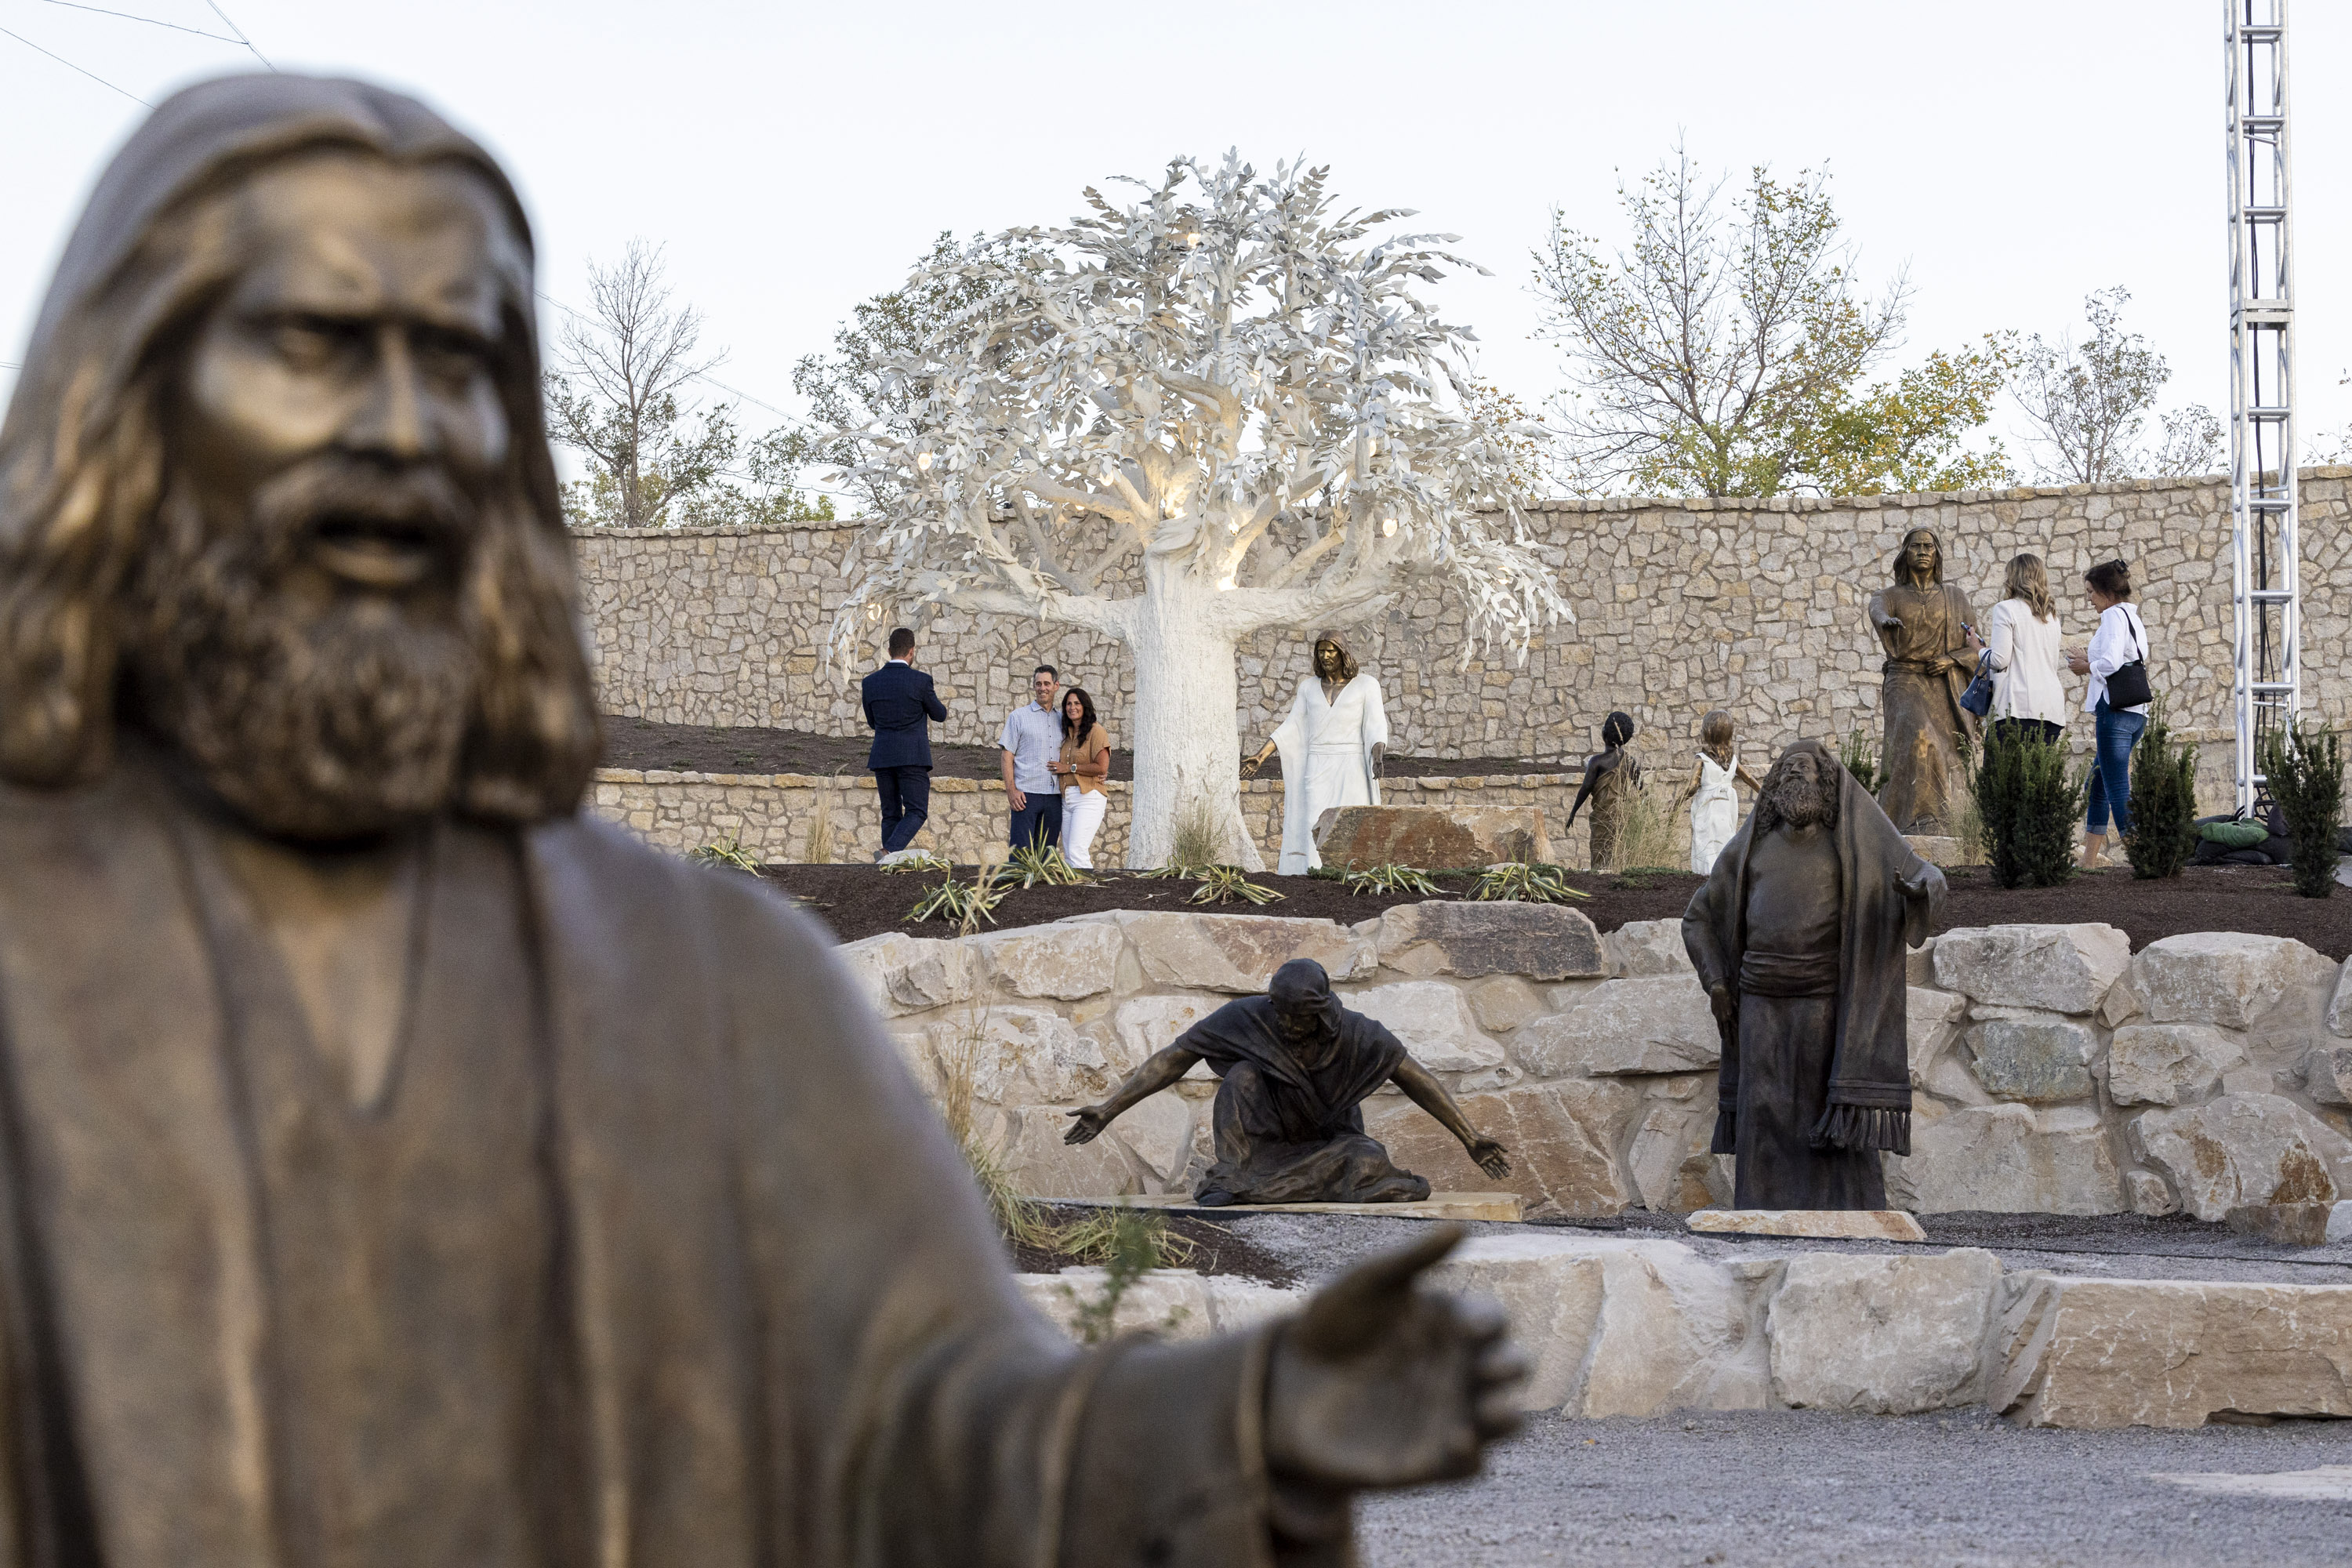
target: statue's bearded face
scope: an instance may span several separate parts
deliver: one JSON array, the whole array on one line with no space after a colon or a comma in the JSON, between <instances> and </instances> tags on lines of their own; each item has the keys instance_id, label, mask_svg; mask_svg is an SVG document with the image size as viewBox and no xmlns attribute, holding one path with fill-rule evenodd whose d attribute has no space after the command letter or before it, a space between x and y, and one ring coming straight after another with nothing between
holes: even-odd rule
<instances>
[{"instance_id":1,"label":"statue's bearded face","mask_svg":"<svg viewBox=\"0 0 2352 1568\"><path fill-rule=\"evenodd\" d=\"M511 434L496 380L502 332L495 258L518 241L490 192L456 168L403 168L352 153L310 155L257 174L236 197L235 219L255 226L257 260L197 325L169 399L163 526L132 587L140 610L127 651L145 721L231 806L265 831L313 839L363 836L445 807L454 789L476 672L462 607L496 514L486 503L505 476Z\"/></svg>"},{"instance_id":2,"label":"statue's bearded face","mask_svg":"<svg viewBox=\"0 0 2352 1568\"><path fill-rule=\"evenodd\" d=\"M1819 758L1805 751L1788 754L1773 771L1773 776L1768 781L1767 796L1777 819L1793 826L1808 826L1830 820L1832 806L1832 782Z\"/></svg>"},{"instance_id":3,"label":"statue's bearded face","mask_svg":"<svg viewBox=\"0 0 2352 1568\"><path fill-rule=\"evenodd\" d=\"M1317 642L1314 650L1314 666L1318 677L1327 679L1336 679L1341 668L1340 651L1337 644L1327 639Z\"/></svg>"}]
</instances>

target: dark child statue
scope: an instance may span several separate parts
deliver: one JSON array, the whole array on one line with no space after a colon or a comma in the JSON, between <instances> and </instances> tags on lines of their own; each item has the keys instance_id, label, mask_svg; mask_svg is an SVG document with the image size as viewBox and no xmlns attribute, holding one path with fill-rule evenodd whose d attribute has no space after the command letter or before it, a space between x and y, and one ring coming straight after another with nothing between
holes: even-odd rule
<instances>
[{"instance_id":1,"label":"dark child statue","mask_svg":"<svg viewBox=\"0 0 2352 1568\"><path fill-rule=\"evenodd\" d=\"M1736 1206L1764 1209L1875 1209L1886 1206L1880 1153L1909 1154L1911 1102L1907 1057L1906 950L1928 936L1947 888L1942 873L1917 856L1869 795L1825 747L1808 740L1789 747L1765 778L1756 805L1691 900L1683 921L1683 938L1723 1035L1718 1116L1712 1152L1735 1155Z\"/></svg>"},{"instance_id":2,"label":"dark child statue","mask_svg":"<svg viewBox=\"0 0 2352 1568\"><path fill-rule=\"evenodd\" d=\"M1870 597L1866 615L1882 646L1883 777L1876 797L1885 814L1906 834L1939 835L1949 831L1953 804L1964 787L1962 756L1977 741L1977 718L1960 705L1977 659L1966 642L1974 616L1964 591L1944 580L1944 557L1938 538L1931 530L1916 529L1907 533L1893 563L1894 584Z\"/></svg>"},{"instance_id":3,"label":"dark child statue","mask_svg":"<svg viewBox=\"0 0 2352 1568\"><path fill-rule=\"evenodd\" d=\"M1465 1475L1509 1425L1516 1363L1494 1313L1415 1288L1451 1236L1365 1265L1263 1331L1199 1343L1075 1349L1023 1304L969 1171L820 931L752 881L667 858L578 812L600 745L542 403L530 235L512 185L483 150L415 101L362 83L269 75L197 85L160 106L101 175L44 303L0 437L0 1568L373 1568L420 1564L949 1565L1339 1563L1349 1560L1352 1491Z\"/></svg>"},{"instance_id":4,"label":"dark child statue","mask_svg":"<svg viewBox=\"0 0 2352 1568\"><path fill-rule=\"evenodd\" d=\"M1215 1010L1139 1066L1104 1102L1069 1113L1076 1119L1065 1141L1087 1143L1142 1099L1179 1082L1195 1063L1205 1060L1220 1080L1212 1112L1215 1161L1195 1190L1200 1205L1418 1202L1431 1192L1426 1179L1395 1167L1383 1146L1365 1133L1360 1101L1391 1081L1460 1141L1481 1169L1497 1180L1510 1173L1504 1145L1475 1131L1448 1091L1380 1023L1344 1007L1331 991L1326 970L1311 960L1295 959L1277 968L1266 995L1240 998Z\"/></svg>"}]
</instances>

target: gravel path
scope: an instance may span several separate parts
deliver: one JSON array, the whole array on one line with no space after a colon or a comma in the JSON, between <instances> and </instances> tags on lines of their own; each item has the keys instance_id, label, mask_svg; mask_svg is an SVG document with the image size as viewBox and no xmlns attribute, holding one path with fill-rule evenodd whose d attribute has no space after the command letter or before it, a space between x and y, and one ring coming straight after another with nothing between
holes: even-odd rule
<instances>
[{"instance_id":1,"label":"gravel path","mask_svg":"<svg viewBox=\"0 0 2352 1568\"><path fill-rule=\"evenodd\" d=\"M2352 1465L2352 1423L2284 1422L2273 1426L2078 1432L2019 1429L1977 1410L1894 1419L1789 1412L1705 1413L1649 1420L1535 1417L1523 1436L1495 1453L1486 1475L1473 1482L1375 1499L1360 1511L1366 1568L1737 1565L1878 1568L2139 1568L2143 1564L2263 1565L2339 1564L2352 1557L2352 1501L2216 1496L2152 1478L2158 1472L2268 1473Z\"/></svg>"}]
</instances>

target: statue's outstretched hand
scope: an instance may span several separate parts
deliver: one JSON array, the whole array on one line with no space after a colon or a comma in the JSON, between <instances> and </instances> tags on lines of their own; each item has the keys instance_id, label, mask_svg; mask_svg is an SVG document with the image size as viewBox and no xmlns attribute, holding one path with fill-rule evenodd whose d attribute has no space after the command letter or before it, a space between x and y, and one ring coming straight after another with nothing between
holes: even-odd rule
<instances>
[{"instance_id":1,"label":"statue's outstretched hand","mask_svg":"<svg viewBox=\"0 0 2352 1568\"><path fill-rule=\"evenodd\" d=\"M1507 1156L1507 1151L1498 1141L1489 1137L1477 1137L1465 1145L1472 1159L1487 1176L1499 1180L1508 1177L1511 1168Z\"/></svg>"},{"instance_id":2,"label":"statue's outstretched hand","mask_svg":"<svg viewBox=\"0 0 2352 1568\"><path fill-rule=\"evenodd\" d=\"M1527 1363L1507 1339L1507 1321L1498 1306L1421 1290L1418 1277L1458 1244L1464 1228L1449 1225L1417 1243L1360 1264L1316 1294L1301 1315L1282 1326L1271 1351L1265 1452L1276 1478L1311 1487L1339 1489L1405 1487L1474 1474L1485 1445L1515 1433L1521 1424L1512 1390L1527 1374Z\"/></svg>"},{"instance_id":3,"label":"statue's outstretched hand","mask_svg":"<svg viewBox=\"0 0 2352 1568\"><path fill-rule=\"evenodd\" d=\"M1091 1105L1067 1112L1074 1120L1074 1125L1065 1134L1066 1144L1082 1144L1092 1142L1108 1126L1112 1119L1100 1105Z\"/></svg>"},{"instance_id":4,"label":"statue's outstretched hand","mask_svg":"<svg viewBox=\"0 0 2352 1568\"><path fill-rule=\"evenodd\" d=\"M1244 780L1255 779L1262 764L1262 758L1252 756L1243 759L1241 765L1241 775Z\"/></svg>"}]
</instances>

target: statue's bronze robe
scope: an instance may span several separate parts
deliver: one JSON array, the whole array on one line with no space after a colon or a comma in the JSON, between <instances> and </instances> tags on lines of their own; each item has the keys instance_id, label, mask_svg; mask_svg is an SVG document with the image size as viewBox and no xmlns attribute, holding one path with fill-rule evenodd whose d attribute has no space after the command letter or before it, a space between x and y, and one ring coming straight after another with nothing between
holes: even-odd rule
<instances>
[{"instance_id":1,"label":"statue's bronze robe","mask_svg":"<svg viewBox=\"0 0 2352 1568\"><path fill-rule=\"evenodd\" d=\"M1906 948L1926 941L1946 890L1941 872L1921 860L1853 777L1817 742L1799 742L1812 752L1839 792L1839 814L1822 870L1833 905L1803 952L1772 952L1751 942L1751 914L1759 910L1755 872L1772 873L1774 857L1757 854L1755 812L1741 826L1687 907L1681 925L1685 945L1702 986L1729 985L1737 1000L1733 1020L1723 1029L1715 1152L1735 1154L1735 1204L1741 1208L1846 1209L1885 1206L1880 1153L1909 1154L1911 1098L1908 1072ZM1801 859L1780 863L1808 878L1813 868ZM1779 892L1810 896L1820 890L1808 884Z\"/></svg>"},{"instance_id":2,"label":"statue's bronze robe","mask_svg":"<svg viewBox=\"0 0 2352 1568\"><path fill-rule=\"evenodd\" d=\"M445 1366L386 1371L464 1399L466 1367L487 1365L532 1394L512 1539L533 1564L716 1568L811 1564L1270 1563L1268 1484L1259 1447L1266 1336L1079 1353L1023 1304L966 1169L819 931L753 882L661 858L614 828L570 819L504 838L520 907L509 911L536 995L511 1014L539 1020L530 1042L457 1040L403 1060L396 1095L522 1094L546 1215L542 1343L528 1366L480 1352L500 1327L451 1320ZM225 968L192 879L185 807L152 773L126 763L89 788L0 795L0 1567L103 1563L110 1568L221 1568L430 1562L395 1521L336 1552L289 1539L289 1434L337 1432L332 1412L288 1411L287 1368L333 1369L295 1293L273 1285L271 1221L253 1108L274 1103L235 1034L243 970ZM439 1427L383 1424L388 1466Z\"/></svg>"},{"instance_id":3,"label":"statue's bronze robe","mask_svg":"<svg viewBox=\"0 0 2352 1568\"><path fill-rule=\"evenodd\" d=\"M1953 805L1965 788L1961 747L1977 743L1977 720L1960 705L1973 667L1961 627L1974 623L1967 595L1956 585L1941 583L1916 584L1898 583L1873 596L1869 610L1898 617L1900 630L1878 633L1884 649L1882 777L1876 798L1888 818L1904 833L1948 833Z\"/></svg>"}]
</instances>

